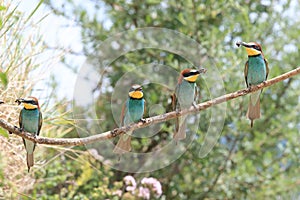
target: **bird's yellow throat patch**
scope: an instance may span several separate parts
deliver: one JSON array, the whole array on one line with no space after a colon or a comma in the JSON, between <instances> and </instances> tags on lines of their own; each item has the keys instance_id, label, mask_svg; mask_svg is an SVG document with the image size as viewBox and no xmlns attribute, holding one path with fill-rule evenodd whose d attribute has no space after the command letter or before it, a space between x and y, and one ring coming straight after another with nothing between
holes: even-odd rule
<instances>
[{"instance_id":1,"label":"bird's yellow throat patch","mask_svg":"<svg viewBox=\"0 0 300 200\"><path fill-rule=\"evenodd\" d=\"M199 75L200 74L195 74L197 75L193 75L188 77L184 77L184 79L190 82L195 82L197 79Z\"/></svg>"},{"instance_id":2,"label":"bird's yellow throat patch","mask_svg":"<svg viewBox=\"0 0 300 200\"><path fill-rule=\"evenodd\" d=\"M30 104L26 103L24 103L24 108L27 109L36 109L37 107L37 105Z\"/></svg>"},{"instance_id":3,"label":"bird's yellow throat patch","mask_svg":"<svg viewBox=\"0 0 300 200\"><path fill-rule=\"evenodd\" d=\"M129 96L132 98L139 99L143 97L143 92L141 91L131 91L130 93L129 91Z\"/></svg>"},{"instance_id":4,"label":"bird's yellow throat patch","mask_svg":"<svg viewBox=\"0 0 300 200\"><path fill-rule=\"evenodd\" d=\"M246 48L246 49L248 56L255 56L261 54L261 52L255 49L251 48Z\"/></svg>"}]
</instances>

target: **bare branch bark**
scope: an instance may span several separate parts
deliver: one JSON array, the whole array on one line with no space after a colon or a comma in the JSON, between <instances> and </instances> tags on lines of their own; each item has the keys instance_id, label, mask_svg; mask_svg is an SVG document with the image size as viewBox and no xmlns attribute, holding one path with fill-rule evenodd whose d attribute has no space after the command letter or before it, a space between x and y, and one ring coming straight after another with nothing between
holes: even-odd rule
<instances>
[{"instance_id":1,"label":"bare branch bark","mask_svg":"<svg viewBox=\"0 0 300 200\"><path fill-rule=\"evenodd\" d=\"M189 108L177 113L175 111L145 119L145 122L140 122L132 124L109 131L95 135L82 138L50 138L37 136L37 137L32 136L31 134L26 132L22 132L16 127L10 124L4 120L0 118L0 126L5 129L19 136L30 140L40 144L59 145L70 146L74 146L87 144L99 141L107 140L130 131L136 130L142 128L155 124L173 119L177 117L193 113L196 113L206 109L214 105L218 104L243 96L261 89L267 87L296 75L300 73L300 67L297 68L286 73L266 81L258 85L254 86L221 96L217 98L198 104L194 107Z\"/></svg>"}]
</instances>

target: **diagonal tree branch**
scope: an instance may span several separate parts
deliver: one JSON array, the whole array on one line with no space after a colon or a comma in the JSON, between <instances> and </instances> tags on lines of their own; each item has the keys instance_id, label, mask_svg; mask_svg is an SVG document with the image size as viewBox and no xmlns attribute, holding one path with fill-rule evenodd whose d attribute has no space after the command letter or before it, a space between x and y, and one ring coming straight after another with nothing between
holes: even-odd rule
<instances>
[{"instance_id":1,"label":"diagonal tree branch","mask_svg":"<svg viewBox=\"0 0 300 200\"><path fill-rule=\"evenodd\" d=\"M130 131L142 128L155 124L173 119L177 117L193 113L196 113L206 109L214 105L218 104L243 96L261 89L267 87L296 75L300 73L300 67L297 68L286 73L266 81L258 85L254 86L221 96L211 100L198 104L194 107L187 109L182 110L181 112L177 113L175 111L145 119L145 122L141 122L135 123L109 131L95 135L82 138L59 138L35 137L30 134L26 132L22 132L16 127L2 119L0 119L0 126L8 131L13 133L19 136L30 140L40 144L59 145L70 146L74 146L87 144L99 141L107 140Z\"/></svg>"}]
</instances>

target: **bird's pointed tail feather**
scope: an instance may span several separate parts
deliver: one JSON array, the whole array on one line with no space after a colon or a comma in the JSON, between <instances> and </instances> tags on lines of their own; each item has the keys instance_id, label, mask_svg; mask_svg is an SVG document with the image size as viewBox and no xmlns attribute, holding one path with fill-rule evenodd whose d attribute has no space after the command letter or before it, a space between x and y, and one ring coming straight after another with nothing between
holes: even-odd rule
<instances>
[{"instance_id":1,"label":"bird's pointed tail feather","mask_svg":"<svg viewBox=\"0 0 300 200\"><path fill-rule=\"evenodd\" d=\"M125 152L130 152L131 150L131 136L129 135L132 135L128 133L123 135L122 135L119 140L113 151L113 153L120 154L127 153Z\"/></svg>"},{"instance_id":2,"label":"bird's pointed tail feather","mask_svg":"<svg viewBox=\"0 0 300 200\"><path fill-rule=\"evenodd\" d=\"M251 121L251 127L253 127L253 121L256 119L260 118L260 100L259 96L261 92L262 91L257 91L259 92L254 93L254 95L250 95L250 99L247 113L247 119L248 117Z\"/></svg>"},{"instance_id":3,"label":"bird's pointed tail feather","mask_svg":"<svg viewBox=\"0 0 300 200\"><path fill-rule=\"evenodd\" d=\"M176 127L176 129L174 133L173 137L176 143L180 140L182 140L186 138L186 117L179 117L178 127Z\"/></svg>"},{"instance_id":4,"label":"bird's pointed tail feather","mask_svg":"<svg viewBox=\"0 0 300 200\"><path fill-rule=\"evenodd\" d=\"M33 167L34 163L34 160L33 153L31 154L27 153L27 159L28 173L30 171L30 167Z\"/></svg>"}]
</instances>

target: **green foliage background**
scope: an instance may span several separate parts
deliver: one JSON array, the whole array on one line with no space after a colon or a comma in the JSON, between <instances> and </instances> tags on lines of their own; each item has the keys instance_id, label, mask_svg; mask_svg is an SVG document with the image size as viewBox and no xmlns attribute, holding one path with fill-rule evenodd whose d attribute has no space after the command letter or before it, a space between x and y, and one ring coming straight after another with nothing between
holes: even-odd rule
<instances>
[{"instance_id":1,"label":"green foliage background","mask_svg":"<svg viewBox=\"0 0 300 200\"><path fill-rule=\"evenodd\" d=\"M202 45L203 53L199 58L199 65L204 57L217 67L222 76L226 92L231 92L245 87L243 74L244 64L247 58L245 50L235 48L235 41L242 40L247 42L254 41L261 43L270 68L269 78L279 75L298 66L300 62L299 52L300 42L300 18L297 12L300 7L298 1L281 1L273 0L260 2L252 0L244 1L213 1L195 0L179 1L171 0L159 1L155 0L139 1L97 1L88 1L96 11L92 16L89 10L73 1L64 1L64 7L57 6L53 0L45 3L54 10L56 14L75 19L82 32L83 53L90 62L97 62L98 48L104 40L119 32L145 27L159 27L175 30L190 37ZM137 180L150 176L155 177L162 183L163 189L162 199L271 199L279 198L286 199L299 198L300 194L299 127L300 129L299 104L299 77L296 76L264 90L261 103L262 117L255 121L254 128L250 128L249 122L245 117L249 98L243 97L227 102L226 118L221 137L212 151L204 158L198 158L199 147L203 140L203 131L209 126L210 110L202 112L199 133L200 137L192 144L183 156L167 167L150 173L132 174ZM93 157L82 146L70 149L48 148L45 160L55 158L33 174L37 182L23 193L34 198L43 199L119 199L113 192L123 187L122 179L127 173L114 170ZM104 130L110 130L117 126L113 118L109 104L113 90L103 88L113 88L121 76L135 67L150 63L161 63L172 67L178 71L190 65L185 59L172 53L154 49L144 49L123 55L105 68L97 66L107 82L94 90L103 92L97 103L97 115L104 120L100 127ZM153 137L151 141L133 140L134 149L141 152L149 152L153 148L159 148L172 138L173 123L168 122L157 136ZM168 98L172 91L164 91L151 84L145 87L148 105L161 104L169 110ZM61 122L64 124L61 132L68 130L68 137L77 135L72 123ZM209 99L209 95L205 89L201 91L201 101ZM59 109L61 113L65 112L68 105ZM203 86L203 78L197 83ZM137 71L137 77L143 77ZM49 129L49 133L57 131ZM74 65L75 69L81 67Z\"/></svg>"}]
</instances>

